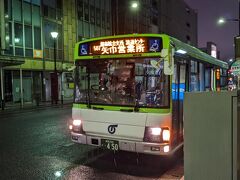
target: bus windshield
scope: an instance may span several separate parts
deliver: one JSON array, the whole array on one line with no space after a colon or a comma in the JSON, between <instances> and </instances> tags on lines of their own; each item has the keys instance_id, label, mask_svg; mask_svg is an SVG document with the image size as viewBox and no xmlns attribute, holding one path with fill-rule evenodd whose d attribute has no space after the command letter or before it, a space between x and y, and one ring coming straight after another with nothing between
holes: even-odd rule
<instances>
[{"instance_id":1,"label":"bus windshield","mask_svg":"<svg viewBox=\"0 0 240 180\"><path fill-rule=\"evenodd\" d=\"M99 104L110 105L133 106L151 107L169 107L169 76L164 75L163 70L163 63L157 58L140 58L136 59L117 59L85 60L81 60L76 63L75 83L76 81L75 90L75 102L78 103Z\"/></svg>"}]
</instances>

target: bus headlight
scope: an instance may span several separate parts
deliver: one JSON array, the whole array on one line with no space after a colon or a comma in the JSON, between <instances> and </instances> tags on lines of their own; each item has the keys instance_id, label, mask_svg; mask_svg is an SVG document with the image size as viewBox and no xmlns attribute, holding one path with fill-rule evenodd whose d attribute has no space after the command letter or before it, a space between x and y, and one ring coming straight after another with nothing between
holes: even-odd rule
<instances>
[{"instance_id":1,"label":"bus headlight","mask_svg":"<svg viewBox=\"0 0 240 180\"><path fill-rule=\"evenodd\" d=\"M144 140L146 142L153 142L158 143L169 142L170 140L170 132L169 128L152 127L145 127Z\"/></svg>"},{"instance_id":2,"label":"bus headlight","mask_svg":"<svg viewBox=\"0 0 240 180\"><path fill-rule=\"evenodd\" d=\"M161 128L151 128L151 134L154 135L159 136L161 133Z\"/></svg>"},{"instance_id":3,"label":"bus headlight","mask_svg":"<svg viewBox=\"0 0 240 180\"><path fill-rule=\"evenodd\" d=\"M73 126L80 126L82 122L80 121L82 120L73 120Z\"/></svg>"},{"instance_id":4,"label":"bus headlight","mask_svg":"<svg viewBox=\"0 0 240 180\"><path fill-rule=\"evenodd\" d=\"M72 129L70 129L74 132L84 134L82 123L82 120L78 119L76 119L72 121Z\"/></svg>"},{"instance_id":5,"label":"bus headlight","mask_svg":"<svg viewBox=\"0 0 240 180\"><path fill-rule=\"evenodd\" d=\"M145 130L144 137L144 141L147 142L154 142L159 143L161 140L161 135L160 137L161 133L161 130L162 132L161 128L157 127L146 127Z\"/></svg>"}]
</instances>

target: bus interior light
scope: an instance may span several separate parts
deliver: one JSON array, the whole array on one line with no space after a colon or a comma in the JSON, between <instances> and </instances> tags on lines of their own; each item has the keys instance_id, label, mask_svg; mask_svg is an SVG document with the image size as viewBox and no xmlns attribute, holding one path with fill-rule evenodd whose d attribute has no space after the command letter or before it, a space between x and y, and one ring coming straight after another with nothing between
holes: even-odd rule
<instances>
[{"instance_id":1,"label":"bus interior light","mask_svg":"<svg viewBox=\"0 0 240 180\"><path fill-rule=\"evenodd\" d=\"M154 135L159 136L161 133L161 128L151 128L151 134Z\"/></svg>"},{"instance_id":2,"label":"bus interior light","mask_svg":"<svg viewBox=\"0 0 240 180\"><path fill-rule=\"evenodd\" d=\"M170 130L168 129L163 129L162 135L163 141L169 141L170 139Z\"/></svg>"},{"instance_id":3,"label":"bus interior light","mask_svg":"<svg viewBox=\"0 0 240 180\"><path fill-rule=\"evenodd\" d=\"M186 54L187 52L185 50L179 49L175 52L181 54Z\"/></svg>"},{"instance_id":4,"label":"bus interior light","mask_svg":"<svg viewBox=\"0 0 240 180\"><path fill-rule=\"evenodd\" d=\"M80 126L82 122L80 121L82 120L73 120L73 125L76 126Z\"/></svg>"}]
</instances>

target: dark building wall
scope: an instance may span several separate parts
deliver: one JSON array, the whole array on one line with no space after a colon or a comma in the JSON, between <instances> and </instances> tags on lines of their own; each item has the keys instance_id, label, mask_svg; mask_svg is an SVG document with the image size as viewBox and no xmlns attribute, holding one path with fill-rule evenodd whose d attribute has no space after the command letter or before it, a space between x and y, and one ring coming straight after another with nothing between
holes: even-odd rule
<instances>
[{"instance_id":1,"label":"dark building wall","mask_svg":"<svg viewBox=\"0 0 240 180\"><path fill-rule=\"evenodd\" d=\"M74 51L74 47L77 41L87 38L110 35L112 31L111 18L111 0L0 0L0 40L6 39L6 42L0 44L0 67L5 65L3 73L6 77L4 82L5 94L7 101L19 102L20 97L24 101L33 101L33 96L25 96L25 94L30 95L35 94L41 88L42 99L49 100L51 96L51 73L55 71L55 67L58 72L61 72L62 80L59 73L59 82L63 80L67 73L68 67L73 67ZM58 37L54 40L51 36L52 31L58 32ZM3 57L17 63L3 63ZM23 79L23 87L21 88L19 84L19 79ZM23 98L20 90L18 89L24 89ZM1 22L6 16L6 22ZM4 30L5 23L8 24ZM66 83L62 85L65 87Z\"/></svg>"},{"instance_id":2,"label":"dark building wall","mask_svg":"<svg viewBox=\"0 0 240 180\"><path fill-rule=\"evenodd\" d=\"M159 28L159 32L168 34L171 36L175 37L184 42L188 43L192 45L197 46L197 12L192 9L182 0L160 0L162 1L158 1L159 15L159 22L158 20Z\"/></svg>"}]
</instances>

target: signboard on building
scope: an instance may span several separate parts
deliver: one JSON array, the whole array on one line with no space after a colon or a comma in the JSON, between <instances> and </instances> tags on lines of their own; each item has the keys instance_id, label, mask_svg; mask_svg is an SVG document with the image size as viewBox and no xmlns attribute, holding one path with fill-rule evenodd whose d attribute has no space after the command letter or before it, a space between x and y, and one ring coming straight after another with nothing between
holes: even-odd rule
<instances>
[{"instance_id":1,"label":"signboard on building","mask_svg":"<svg viewBox=\"0 0 240 180\"><path fill-rule=\"evenodd\" d=\"M43 54L42 50L38 50L34 49L34 52L33 57L36 58L43 58Z\"/></svg>"},{"instance_id":2,"label":"signboard on building","mask_svg":"<svg viewBox=\"0 0 240 180\"><path fill-rule=\"evenodd\" d=\"M230 72L234 75L239 76L240 74L240 60L238 60L234 62L231 66Z\"/></svg>"},{"instance_id":3,"label":"signboard on building","mask_svg":"<svg viewBox=\"0 0 240 180\"><path fill-rule=\"evenodd\" d=\"M215 58L217 58L217 48L215 44L211 44L211 56Z\"/></svg>"}]
</instances>

